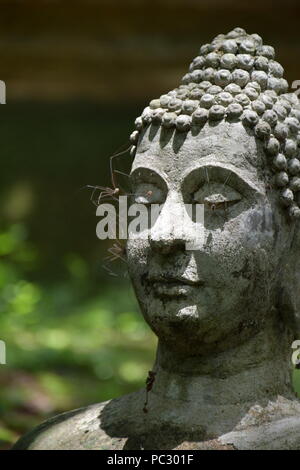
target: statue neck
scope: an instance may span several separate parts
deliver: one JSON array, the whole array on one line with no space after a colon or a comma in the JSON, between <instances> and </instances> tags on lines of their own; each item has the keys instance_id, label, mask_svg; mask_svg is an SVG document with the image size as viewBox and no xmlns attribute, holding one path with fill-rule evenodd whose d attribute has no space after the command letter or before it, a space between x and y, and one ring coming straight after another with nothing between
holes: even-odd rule
<instances>
[{"instance_id":1,"label":"statue neck","mask_svg":"<svg viewBox=\"0 0 300 470\"><path fill-rule=\"evenodd\" d=\"M289 399L296 397L292 390L291 373L291 361L287 347L287 337L283 348L283 340L284 332L276 331L269 328L259 333L244 343L229 350L204 356L199 355L183 356L177 351L171 350L160 340L158 346L155 364L153 369L156 373L155 380L151 393L151 400L152 406L161 408L167 419L176 408L177 419L183 419L188 410L189 419L195 418L197 423L201 422L213 433L217 433L221 430L225 432L228 427L235 426L246 412L255 404L266 405L269 400L276 399L277 395L281 395Z\"/></svg>"}]
</instances>

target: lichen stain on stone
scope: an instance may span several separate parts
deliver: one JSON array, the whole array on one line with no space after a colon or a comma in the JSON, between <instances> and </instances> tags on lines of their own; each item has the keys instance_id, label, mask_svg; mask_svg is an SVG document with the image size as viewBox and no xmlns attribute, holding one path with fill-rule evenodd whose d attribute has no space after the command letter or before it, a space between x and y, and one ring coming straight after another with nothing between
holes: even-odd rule
<instances>
[{"instance_id":1,"label":"lichen stain on stone","mask_svg":"<svg viewBox=\"0 0 300 470\"><path fill-rule=\"evenodd\" d=\"M200 443L198 442L190 442L186 441L182 443L173 450L237 450L233 444L223 444L217 439L212 439L214 440L205 441Z\"/></svg>"}]
</instances>

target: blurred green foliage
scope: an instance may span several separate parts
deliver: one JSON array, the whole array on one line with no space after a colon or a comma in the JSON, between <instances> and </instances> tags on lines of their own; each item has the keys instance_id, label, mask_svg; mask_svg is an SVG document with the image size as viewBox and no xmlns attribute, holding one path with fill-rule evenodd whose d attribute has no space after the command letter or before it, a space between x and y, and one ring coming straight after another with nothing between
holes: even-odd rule
<instances>
[{"instance_id":1,"label":"blurred green foliage","mask_svg":"<svg viewBox=\"0 0 300 470\"><path fill-rule=\"evenodd\" d=\"M64 263L69 275L65 281L51 285L29 280L39 261L39 253L28 240L28 235L24 226L20 224L15 224L0 232L0 338L7 343L7 365L1 365L0 384L0 443L5 449L21 434L51 415L74 408L105 400L135 390L143 385L154 358L155 338L139 314L134 296L128 282L102 283L98 295L88 295L89 271L84 260L74 253L65 254Z\"/></svg>"},{"instance_id":2,"label":"blurred green foliage","mask_svg":"<svg viewBox=\"0 0 300 470\"><path fill-rule=\"evenodd\" d=\"M155 338L137 311L136 301L129 285L116 281L115 285L103 285L99 295L85 298L82 293L88 280L88 269L83 259L73 253L64 256L66 267L69 272L69 280L52 286L27 280L38 261L39 254L28 241L25 226L16 223L0 233L0 336L7 344L7 366L1 366L0 385L0 445L5 449L22 434L50 415L96 402L100 402L131 391L143 386L147 372L152 364ZM300 392L300 371L295 372L295 385Z\"/></svg>"}]
</instances>

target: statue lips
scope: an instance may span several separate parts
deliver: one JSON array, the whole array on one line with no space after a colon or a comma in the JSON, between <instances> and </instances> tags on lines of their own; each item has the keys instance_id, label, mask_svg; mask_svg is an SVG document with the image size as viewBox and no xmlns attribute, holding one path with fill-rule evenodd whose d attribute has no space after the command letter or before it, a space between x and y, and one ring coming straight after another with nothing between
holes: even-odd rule
<instances>
[{"instance_id":1,"label":"statue lips","mask_svg":"<svg viewBox=\"0 0 300 470\"><path fill-rule=\"evenodd\" d=\"M192 294L193 290L200 287L204 285L203 281L198 279L196 280L187 279L183 277L177 277L165 275L161 275L157 276L152 276L148 278L148 282L153 290L155 296L162 298L174 298L187 297Z\"/></svg>"}]
</instances>

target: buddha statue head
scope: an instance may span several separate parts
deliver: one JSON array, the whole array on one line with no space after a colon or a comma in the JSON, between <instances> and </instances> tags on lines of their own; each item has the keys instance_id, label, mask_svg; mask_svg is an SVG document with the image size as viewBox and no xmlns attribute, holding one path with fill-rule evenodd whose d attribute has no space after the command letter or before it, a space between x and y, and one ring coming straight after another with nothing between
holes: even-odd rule
<instances>
[{"instance_id":1,"label":"buddha statue head","mask_svg":"<svg viewBox=\"0 0 300 470\"><path fill-rule=\"evenodd\" d=\"M283 68L275 59L274 47L264 45L257 34L248 35L243 29L237 28L226 35L219 35L209 44L202 46L179 87L151 101L135 122L136 129L131 135L133 163L131 172L132 190L136 202L143 202L147 205L162 204L161 212L145 236L128 241L127 250L129 271L144 317L159 339L159 344L186 356L202 356L224 351L247 342L251 338L267 331L274 349L279 348L285 356L297 334L300 290L299 281L300 153L300 110L297 95L288 93L288 83L283 77ZM187 251L186 246L193 234L190 223L183 227L179 222L187 204L204 204L204 242L201 248Z\"/></svg>"}]
</instances>

